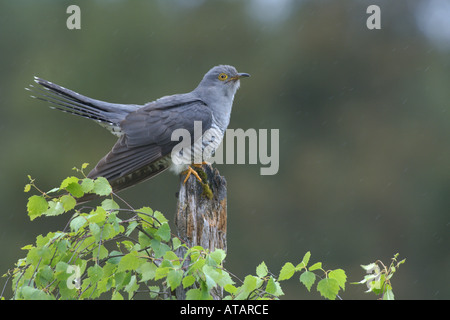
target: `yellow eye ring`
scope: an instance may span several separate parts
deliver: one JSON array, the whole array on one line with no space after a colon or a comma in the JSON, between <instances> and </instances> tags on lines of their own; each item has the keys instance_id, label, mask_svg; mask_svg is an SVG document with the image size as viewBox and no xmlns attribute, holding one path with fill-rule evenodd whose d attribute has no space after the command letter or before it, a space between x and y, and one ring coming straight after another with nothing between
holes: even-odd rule
<instances>
[{"instance_id":1,"label":"yellow eye ring","mask_svg":"<svg viewBox=\"0 0 450 320\"><path fill-rule=\"evenodd\" d=\"M224 73L220 73L218 77L219 80L224 81L228 78L228 75Z\"/></svg>"}]
</instances>

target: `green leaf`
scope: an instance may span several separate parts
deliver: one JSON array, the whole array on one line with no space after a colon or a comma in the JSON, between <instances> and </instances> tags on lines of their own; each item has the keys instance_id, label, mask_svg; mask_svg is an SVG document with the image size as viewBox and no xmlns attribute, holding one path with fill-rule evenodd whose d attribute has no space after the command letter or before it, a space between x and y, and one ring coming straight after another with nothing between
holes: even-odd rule
<instances>
[{"instance_id":1,"label":"green leaf","mask_svg":"<svg viewBox=\"0 0 450 320\"><path fill-rule=\"evenodd\" d=\"M109 257L108 262L115 265L120 263L118 262L122 261L121 260L123 256L124 255L120 252L114 250L109 253Z\"/></svg>"},{"instance_id":2,"label":"green leaf","mask_svg":"<svg viewBox=\"0 0 450 320\"><path fill-rule=\"evenodd\" d=\"M118 290L115 290L113 294L111 299L114 300L124 300L123 296L122 296Z\"/></svg>"},{"instance_id":3,"label":"green leaf","mask_svg":"<svg viewBox=\"0 0 450 320\"><path fill-rule=\"evenodd\" d=\"M170 227L168 223L163 223L158 229L156 233L156 235L160 237L163 241L169 241L171 237L171 233Z\"/></svg>"},{"instance_id":4,"label":"green leaf","mask_svg":"<svg viewBox=\"0 0 450 320\"><path fill-rule=\"evenodd\" d=\"M92 190L92 192L98 194L96 195L105 196L111 194L112 190L112 189L107 179L103 177L97 177L94 182L94 186Z\"/></svg>"},{"instance_id":5,"label":"green leaf","mask_svg":"<svg viewBox=\"0 0 450 320\"><path fill-rule=\"evenodd\" d=\"M44 197L42 196L32 195L28 200L27 206L28 214L30 218L30 220L34 220L35 218L40 216L47 210L48 206L48 204Z\"/></svg>"},{"instance_id":6,"label":"green leaf","mask_svg":"<svg viewBox=\"0 0 450 320\"><path fill-rule=\"evenodd\" d=\"M94 211L86 217L90 223L100 223L100 224L104 222L106 218L107 213L103 207L98 206L95 211Z\"/></svg>"},{"instance_id":7,"label":"green leaf","mask_svg":"<svg viewBox=\"0 0 450 320\"><path fill-rule=\"evenodd\" d=\"M42 288L43 288L53 281L54 277L53 271L50 266L47 265L43 267L36 273L35 282L36 280L36 285Z\"/></svg>"},{"instance_id":8,"label":"green leaf","mask_svg":"<svg viewBox=\"0 0 450 320\"><path fill-rule=\"evenodd\" d=\"M340 269L335 269L337 270L333 270L328 273L328 277L331 279L335 279L338 283L340 287L344 290L345 290L345 284L347 280L347 277L344 270Z\"/></svg>"},{"instance_id":9,"label":"green leaf","mask_svg":"<svg viewBox=\"0 0 450 320\"><path fill-rule=\"evenodd\" d=\"M75 218L70 222L70 227L72 231L76 233L80 228L84 226L85 223L87 223L87 221L86 217L82 216L79 216Z\"/></svg>"},{"instance_id":10,"label":"green leaf","mask_svg":"<svg viewBox=\"0 0 450 320\"><path fill-rule=\"evenodd\" d=\"M24 188L24 192L29 192L31 188L31 184L26 184Z\"/></svg>"},{"instance_id":11,"label":"green leaf","mask_svg":"<svg viewBox=\"0 0 450 320\"><path fill-rule=\"evenodd\" d=\"M129 270L136 270L141 264L145 262L137 257L135 253L129 253L122 257L118 265L118 272Z\"/></svg>"},{"instance_id":12,"label":"green leaf","mask_svg":"<svg viewBox=\"0 0 450 320\"><path fill-rule=\"evenodd\" d=\"M243 285L239 287L236 293L236 300L240 300L247 299L249 294L257 288L257 280L259 280L259 279L251 275L249 275L245 277Z\"/></svg>"},{"instance_id":13,"label":"green leaf","mask_svg":"<svg viewBox=\"0 0 450 320\"><path fill-rule=\"evenodd\" d=\"M313 271L318 269L322 269L322 263L320 262L318 262L312 265L312 266L308 268L310 270L308 271Z\"/></svg>"},{"instance_id":14,"label":"green leaf","mask_svg":"<svg viewBox=\"0 0 450 320\"><path fill-rule=\"evenodd\" d=\"M289 262L287 262L282 268L280 272L280 274L278 278L278 281L286 280L291 278L295 272L295 268L293 264Z\"/></svg>"},{"instance_id":15,"label":"green leaf","mask_svg":"<svg viewBox=\"0 0 450 320\"><path fill-rule=\"evenodd\" d=\"M107 211L114 211L116 209L120 209L120 206L112 199L106 199L102 201L101 206L103 208Z\"/></svg>"},{"instance_id":16,"label":"green leaf","mask_svg":"<svg viewBox=\"0 0 450 320\"><path fill-rule=\"evenodd\" d=\"M79 183L79 179L76 177L69 177L64 180L61 184L60 189L64 189L70 193L75 197L78 198L83 196L84 192L81 185Z\"/></svg>"},{"instance_id":17,"label":"green leaf","mask_svg":"<svg viewBox=\"0 0 450 320\"><path fill-rule=\"evenodd\" d=\"M296 267L296 271L300 271L301 269L306 268L309 262L311 255L312 254L308 251L304 256L302 260Z\"/></svg>"},{"instance_id":18,"label":"green leaf","mask_svg":"<svg viewBox=\"0 0 450 320\"><path fill-rule=\"evenodd\" d=\"M139 290L139 285L137 282L136 276L134 275L132 275L129 282L125 287L124 289L129 295L129 299L131 299L133 297L134 293L138 288Z\"/></svg>"},{"instance_id":19,"label":"green leaf","mask_svg":"<svg viewBox=\"0 0 450 320\"><path fill-rule=\"evenodd\" d=\"M68 195L63 195L60 199L60 201L62 204L66 212L71 210L75 207L76 203L76 201L72 196Z\"/></svg>"},{"instance_id":20,"label":"green leaf","mask_svg":"<svg viewBox=\"0 0 450 320\"><path fill-rule=\"evenodd\" d=\"M96 264L97 265L92 266L89 268L88 268L87 272L91 282L91 284L95 284L96 283L101 279L103 275L103 271L101 267L100 266Z\"/></svg>"},{"instance_id":21,"label":"green leaf","mask_svg":"<svg viewBox=\"0 0 450 320\"><path fill-rule=\"evenodd\" d=\"M140 281L145 282L154 278L156 273L157 267L154 263L150 262L145 262L138 267L137 270L141 275L141 277Z\"/></svg>"},{"instance_id":22,"label":"green leaf","mask_svg":"<svg viewBox=\"0 0 450 320\"><path fill-rule=\"evenodd\" d=\"M216 265L221 265L222 261L225 259L226 255L225 251L221 249L215 249L210 255L210 257L218 264Z\"/></svg>"},{"instance_id":23,"label":"green leaf","mask_svg":"<svg viewBox=\"0 0 450 320\"><path fill-rule=\"evenodd\" d=\"M43 213L43 215L48 216L56 216L61 214L65 212L64 208L62 203L57 201L51 201L49 202L48 203L49 207L48 210Z\"/></svg>"},{"instance_id":24,"label":"green leaf","mask_svg":"<svg viewBox=\"0 0 450 320\"><path fill-rule=\"evenodd\" d=\"M167 282L171 289L171 290L175 290L181 283L183 276L183 271L179 269L173 269L171 270L170 270L167 276Z\"/></svg>"},{"instance_id":25,"label":"green leaf","mask_svg":"<svg viewBox=\"0 0 450 320\"><path fill-rule=\"evenodd\" d=\"M78 184L79 180L80 179L74 176L70 176L72 177L68 177L63 180L60 186L60 189L65 189L71 184Z\"/></svg>"},{"instance_id":26,"label":"green leaf","mask_svg":"<svg viewBox=\"0 0 450 320\"><path fill-rule=\"evenodd\" d=\"M265 277L268 273L268 269L265 263L263 261L261 264L257 266L256 271L257 276L261 278Z\"/></svg>"},{"instance_id":27,"label":"green leaf","mask_svg":"<svg viewBox=\"0 0 450 320\"><path fill-rule=\"evenodd\" d=\"M208 293L206 290L196 289L191 289L186 292L186 300L208 300L213 298L208 294Z\"/></svg>"},{"instance_id":28,"label":"green leaf","mask_svg":"<svg viewBox=\"0 0 450 320\"><path fill-rule=\"evenodd\" d=\"M56 299L54 297L47 294L43 291L34 288L29 286L23 286L20 291L20 292L25 300L52 300Z\"/></svg>"},{"instance_id":29,"label":"green leaf","mask_svg":"<svg viewBox=\"0 0 450 320\"><path fill-rule=\"evenodd\" d=\"M362 268L367 271L379 270L379 268L377 264L375 263L371 263L367 265L361 265Z\"/></svg>"},{"instance_id":30,"label":"green leaf","mask_svg":"<svg viewBox=\"0 0 450 320\"><path fill-rule=\"evenodd\" d=\"M309 271L304 271L300 276L300 282L303 283L308 290L309 291L314 283L316 277L314 273Z\"/></svg>"},{"instance_id":31,"label":"green leaf","mask_svg":"<svg viewBox=\"0 0 450 320\"><path fill-rule=\"evenodd\" d=\"M170 247L166 244L159 241L155 239L153 239L150 241L150 245L153 250L155 254L155 258L159 258L163 256L167 251L170 251Z\"/></svg>"},{"instance_id":32,"label":"green leaf","mask_svg":"<svg viewBox=\"0 0 450 320\"><path fill-rule=\"evenodd\" d=\"M275 281L275 280L271 275L266 286L266 292L267 292L277 297L278 297L285 294L283 292L279 283L280 282Z\"/></svg>"},{"instance_id":33,"label":"green leaf","mask_svg":"<svg viewBox=\"0 0 450 320\"><path fill-rule=\"evenodd\" d=\"M386 291L383 296L383 300L394 300L394 295L391 287L389 286L386 290Z\"/></svg>"},{"instance_id":34,"label":"green leaf","mask_svg":"<svg viewBox=\"0 0 450 320\"><path fill-rule=\"evenodd\" d=\"M94 180L89 178L83 178L81 184L81 188L84 193L91 193L93 188L94 188Z\"/></svg>"},{"instance_id":35,"label":"green leaf","mask_svg":"<svg viewBox=\"0 0 450 320\"><path fill-rule=\"evenodd\" d=\"M234 282L226 271L222 270L222 269L207 265L204 265L202 269L205 275L212 279L215 283L211 285L212 286L215 286L216 282L219 286L223 287L228 284L234 284ZM208 287L210 287L210 286L209 284Z\"/></svg>"},{"instance_id":36,"label":"green leaf","mask_svg":"<svg viewBox=\"0 0 450 320\"><path fill-rule=\"evenodd\" d=\"M100 241L101 235L101 228L97 225L99 224L94 223L90 223L89 225L89 229L92 234L97 242Z\"/></svg>"},{"instance_id":37,"label":"green leaf","mask_svg":"<svg viewBox=\"0 0 450 320\"><path fill-rule=\"evenodd\" d=\"M158 220L160 224L162 224L166 222L168 222L168 221L162 213L158 211L154 211L153 214L154 218Z\"/></svg>"},{"instance_id":38,"label":"green leaf","mask_svg":"<svg viewBox=\"0 0 450 320\"><path fill-rule=\"evenodd\" d=\"M337 280L335 279L326 278L321 280L320 280L317 285L317 289L323 297L324 297L330 300L335 300L337 293L338 295L339 289L339 284Z\"/></svg>"},{"instance_id":39,"label":"green leaf","mask_svg":"<svg viewBox=\"0 0 450 320\"><path fill-rule=\"evenodd\" d=\"M175 250L181 246L181 240L177 237L173 237L172 240L172 250Z\"/></svg>"},{"instance_id":40,"label":"green leaf","mask_svg":"<svg viewBox=\"0 0 450 320\"><path fill-rule=\"evenodd\" d=\"M168 274L171 269L170 267L163 267L159 266L156 270L155 275L155 280L163 279L163 278L167 277Z\"/></svg>"},{"instance_id":41,"label":"green leaf","mask_svg":"<svg viewBox=\"0 0 450 320\"><path fill-rule=\"evenodd\" d=\"M195 282L195 277L191 275L187 275L189 276L184 277L182 281L183 287L184 288L186 288L194 284Z\"/></svg>"}]
</instances>

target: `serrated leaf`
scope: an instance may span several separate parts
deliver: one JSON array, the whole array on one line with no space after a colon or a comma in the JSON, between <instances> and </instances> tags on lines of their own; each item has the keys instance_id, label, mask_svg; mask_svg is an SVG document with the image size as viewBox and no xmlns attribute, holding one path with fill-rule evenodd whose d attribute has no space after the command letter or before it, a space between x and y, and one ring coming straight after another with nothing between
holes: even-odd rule
<instances>
[{"instance_id":1,"label":"serrated leaf","mask_svg":"<svg viewBox=\"0 0 450 320\"><path fill-rule=\"evenodd\" d=\"M271 276L270 277L267 283L265 291L277 297L278 297L285 294L284 293L281 288L280 284Z\"/></svg>"},{"instance_id":2,"label":"serrated leaf","mask_svg":"<svg viewBox=\"0 0 450 320\"><path fill-rule=\"evenodd\" d=\"M259 279L251 275L249 275L245 277L243 285L237 289L236 296L236 300L238 300L247 299L249 294L257 288L257 280L259 280Z\"/></svg>"},{"instance_id":3,"label":"serrated leaf","mask_svg":"<svg viewBox=\"0 0 450 320\"><path fill-rule=\"evenodd\" d=\"M208 291L207 290L202 288L203 289L191 289L186 292L186 300L211 300L212 298Z\"/></svg>"},{"instance_id":4,"label":"serrated leaf","mask_svg":"<svg viewBox=\"0 0 450 320\"><path fill-rule=\"evenodd\" d=\"M339 284L337 280L328 278L327 278L320 280L317 285L317 291L319 291L322 296L330 300L335 300L337 293L338 295L339 289Z\"/></svg>"},{"instance_id":5,"label":"serrated leaf","mask_svg":"<svg viewBox=\"0 0 450 320\"><path fill-rule=\"evenodd\" d=\"M309 271L304 271L300 276L300 282L304 284L308 291L310 291L311 288L315 281L316 277L314 273Z\"/></svg>"},{"instance_id":6,"label":"serrated leaf","mask_svg":"<svg viewBox=\"0 0 450 320\"><path fill-rule=\"evenodd\" d=\"M163 223L158 229L156 233L154 233L162 239L160 240L166 241L166 242L170 240L171 236L171 232L170 227L168 223Z\"/></svg>"},{"instance_id":7,"label":"serrated leaf","mask_svg":"<svg viewBox=\"0 0 450 320\"><path fill-rule=\"evenodd\" d=\"M183 271L179 269L173 269L171 270L170 270L167 276L167 282L171 289L171 290L175 290L181 283L183 276Z\"/></svg>"},{"instance_id":8,"label":"serrated leaf","mask_svg":"<svg viewBox=\"0 0 450 320\"><path fill-rule=\"evenodd\" d=\"M216 265L220 265L224 259L225 259L226 255L225 251L221 249L215 249L210 255L210 257L218 264Z\"/></svg>"},{"instance_id":9,"label":"serrated leaf","mask_svg":"<svg viewBox=\"0 0 450 320\"><path fill-rule=\"evenodd\" d=\"M112 199L106 199L102 201L101 206L103 208L107 211L115 211L113 210L118 209L121 207Z\"/></svg>"},{"instance_id":10,"label":"serrated leaf","mask_svg":"<svg viewBox=\"0 0 450 320\"><path fill-rule=\"evenodd\" d=\"M281 268L280 274L278 278L278 281L286 280L291 278L295 272L295 267L292 263L288 262Z\"/></svg>"},{"instance_id":11,"label":"serrated leaf","mask_svg":"<svg viewBox=\"0 0 450 320\"><path fill-rule=\"evenodd\" d=\"M318 262L312 265L312 266L308 268L309 271L313 271L315 270L322 269L322 263L320 262Z\"/></svg>"},{"instance_id":12,"label":"serrated leaf","mask_svg":"<svg viewBox=\"0 0 450 320\"><path fill-rule=\"evenodd\" d=\"M29 192L31 188L31 184L26 184L24 188L24 192Z\"/></svg>"},{"instance_id":13,"label":"serrated leaf","mask_svg":"<svg viewBox=\"0 0 450 320\"><path fill-rule=\"evenodd\" d=\"M228 273L221 269L207 265L204 265L202 269L203 273L207 276L211 278L213 280L214 284L208 284L208 287L215 286L216 282L219 286L223 287L228 284L234 284L234 281L233 281Z\"/></svg>"},{"instance_id":14,"label":"serrated leaf","mask_svg":"<svg viewBox=\"0 0 450 320\"><path fill-rule=\"evenodd\" d=\"M81 184L81 188L84 193L91 193L93 188L94 188L94 180L89 178L83 178Z\"/></svg>"},{"instance_id":15,"label":"serrated leaf","mask_svg":"<svg viewBox=\"0 0 450 320\"><path fill-rule=\"evenodd\" d=\"M92 265L89 269L88 267L87 273L91 282L91 284L95 284L96 283L101 279L103 275L103 271L101 267L97 264L93 266Z\"/></svg>"},{"instance_id":16,"label":"serrated leaf","mask_svg":"<svg viewBox=\"0 0 450 320\"><path fill-rule=\"evenodd\" d=\"M105 196L111 194L112 190L112 189L107 179L103 177L97 177L94 182L94 186L92 190L92 192L96 194L101 196Z\"/></svg>"},{"instance_id":17,"label":"serrated leaf","mask_svg":"<svg viewBox=\"0 0 450 320\"><path fill-rule=\"evenodd\" d=\"M256 271L257 276L261 278L265 277L268 273L268 269L265 263L263 261L261 264L257 266Z\"/></svg>"},{"instance_id":18,"label":"serrated leaf","mask_svg":"<svg viewBox=\"0 0 450 320\"><path fill-rule=\"evenodd\" d=\"M129 295L129 299L131 299L132 298L135 291L139 289L139 284L137 283L137 279L135 275L132 275L129 282L128 283L125 287L124 289Z\"/></svg>"},{"instance_id":19,"label":"serrated leaf","mask_svg":"<svg viewBox=\"0 0 450 320\"><path fill-rule=\"evenodd\" d=\"M134 221L130 222L125 233L125 234L127 237L130 236L130 235L138 225L139 225L137 221Z\"/></svg>"},{"instance_id":20,"label":"serrated leaf","mask_svg":"<svg viewBox=\"0 0 450 320\"><path fill-rule=\"evenodd\" d=\"M32 195L28 200L27 206L28 214L30 218L30 220L34 220L36 218L40 216L47 210L48 206L48 204L44 197L42 196Z\"/></svg>"},{"instance_id":21,"label":"serrated leaf","mask_svg":"<svg viewBox=\"0 0 450 320\"><path fill-rule=\"evenodd\" d=\"M150 245L154 252L155 256L155 258L159 258L163 256L167 251L170 251L170 247L166 244L159 241L155 239L153 239L150 241Z\"/></svg>"},{"instance_id":22,"label":"serrated leaf","mask_svg":"<svg viewBox=\"0 0 450 320\"><path fill-rule=\"evenodd\" d=\"M65 212L64 208L62 203L58 201L52 201L48 202L48 208L43 214L43 215L48 216L56 216L61 214Z\"/></svg>"},{"instance_id":23,"label":"serrated leaf","mask_svg":"<svg viewBox=\"0 0 450 320\"><path fill-rule=\"evenodd\" d=\"M60 186L60 189L64 189L68 187L69 185L74 183L77 184L78 184L79 178L78 178L74 176L70 176L72 177L68 177L63 180Z\"/></svg>"},{"instance_id":24,"label":"serrated leaf","mask_svg":"<svg viewBox=\"0 0 450 320\"><path fill-rule=\"evenodd\" d=\"M155 277L155 273L157 269L157 267L154 263L150 262L145 262L137 268L137 271L141 274L141 278L140 280L141 282L145 282L154 278Z\"/></svg>"},{"instance_id":25,"label":"serrated leaf","mask_svg":"<svg viewBox=\"0 0 450 320\"><path fill-rule=\"evenodd\" d=\"M158 267L156 271L155 272L155 280L163 279L163 278L167 277L168 274L171 269L170 267L160 267L162 266Z\"/></svg>"},{"instance_id":26,"label":"serrated leaf","mask_svg":"<svg viewBox=\"0 0 450 320\"><path fill-rule=\"evenodd\" d=\"M183 278L182 282L183 288L186 288L194 284L195 282L195 277L191 275L187 275L187 276Z\"/></svg>"},{"instance_id":27,"label":"serrated leaf","mask_svg":"<svg viewBox=\"0 0 450 320\"><path fill-rule=\"evenodd\" d=\"M83 216L79 216L71 220L70 225L70 227L73 232L77 232L80 228L84 226L85 223L87 223L87 219Z\"/></svg>"},{"instance_id":28,"label":"serrated leaf","mask_svg":"<svg viewBox=\"0 0 450 320\"><path fill-rule=\"evenodd\" d=\"M114 300L124 300L123 296L122 296L118 290L115 290L113 294L111 299Z\"/></svg>"},{"instance_id":29,"label":"serrated leaf","mask_svg":"<svg viewBox=\"0 0 450 320\"><path fill-rule=\"evenodd\" d=\"M296 270L299 271L304 268L306 268L309 262L311 255L312 254L308 251L304 256L301 262L296 266Z\"/></svg>"},{"instance_id":30,"label":"serrated leaf","mask_svg":"<svg viewBox=\"0 0 450 320\"><path fill-rule=\"evenodd\" d=\"M181 241L178 237L174 237L173 239L172 237L172 249L175 250L181 246Z\"/></svg>"},{"instance_id":31,"label":"serrated leaf","mask_svg":"<svg viewBox=\"0 0 450 320\"><path fill-rule=\"evenodd\" d=\"M118 272L129 270L136 270L141 264L145 262L137 257L135 253L129 253L122 257L118 265Z\"/></svg>"},{"instance_id":32,"label":"serrated leaf","mask_svg":"<svg viewBox=\"0 0 450 320\"><path fill-rule=\"evenodd\" d=\"M345 290L345 284L347 280L347 277L344 270L340 269L335 269L337 270L333 270L328 273L328 277L337 281L340 287L344 290Z\"/></svg>"},{"instance_id":33,"label":"serrated leaf","mask_svg":"<svg viewBox=\"0 0 450 320\"><path fill-rule=\"evenodd\" d=\"M68 195L63 195L60 199L61 204L62 202L63 207L66 212L72 210L76 205L76 201L72 196Z\"/></svg>"}]
</instances>

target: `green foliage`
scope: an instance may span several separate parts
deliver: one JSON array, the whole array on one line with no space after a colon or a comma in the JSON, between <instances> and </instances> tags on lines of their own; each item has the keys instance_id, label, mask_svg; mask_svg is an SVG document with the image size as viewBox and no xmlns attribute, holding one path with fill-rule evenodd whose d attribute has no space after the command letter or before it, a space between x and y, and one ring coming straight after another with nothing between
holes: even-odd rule
<instances>
[{"instance_id":1,"label":"green foliage","mask_svg":"<svg viewBox=\"0 0 450 320\"><path fill-rule=\"evenodd\" d=\"M317 262L308 267L311 255L309 250L304 256L301 262L295 266L289 262L285 263L280 272L278 279L279 281L291 279L296 272L300 273L299 281L310 291L317 278L319 278L316 289L322 296L333 301L336 297L340 298L338 294L340 289L345 290L345 284L347 280L347 277L343 269L327 270L323 270L321 262ZM318 275L314 272L319 272L322 273Z\"/></svg>"},{"instance_id":2,"label":"green foliage","mask_svg":"<svg viewBox=\"0 0 450 320\"><path fill-rule=\"evenodd\" d=\"M168 221L163 214L148 207L133 209L127 204L127 208L120 208L107 180L103 178L88 179L83 171L88 164L83 164L81 169L76 169L84 178L70 177L64 179L59 187L46 192L41 191L30 176L30 183L25 186L25 193L35 188L41 195L31 195L26 206L31 220L72 212L71 219L64 230L37 236L35 243L22 248L26 253L6 275L12 279L13 299L83 299L106 298L117 300L132 299L138 294L154 299L175 299L175 290L180 287L186 289L186 299L213 299L212 290L218 287L223 288L223 300L260 299L278 299L284 294L280 282L290 280L295 273L299 274L299 280L309 292L317 281L316 290L325 298L334 300L341 289L345 290L347 277L343 269L325 270L320 261L310 265L311 253L307 252L298 264L285 263L276 277L263 262L256 267L256 275L248 275L242 280L225 269L223 265L227 253L220 249L211 252L199 246L189 247L180 239L172 234ZM383 282L381 291L370 290L386 298L393 296L389 280L402 261L380 271ZM108 197L97 207L76 207L76 198L90 193ZM369 283L373 278L366 277L361 283Z\"/></svg>"},{"instance_id":3,"label":"green foliage","mask_svg":"<svg viewBox=\"0 0 450 320\"><path fill-rule=\"evenodd\" d=\"M391 281L390 281L395 272L397 271L400 265L404 263L406 259L399 261L397 259L399 254L397 252L392 259L391 264L387 267L382 262L378 260L374 262L367 265L360 265L368 274L362 280L353 284L365 284L368 288L367 293L373 292L374 294L379 295L381 300L394 300L394 294L392 288Z\"/></svg>"}]
</instances>

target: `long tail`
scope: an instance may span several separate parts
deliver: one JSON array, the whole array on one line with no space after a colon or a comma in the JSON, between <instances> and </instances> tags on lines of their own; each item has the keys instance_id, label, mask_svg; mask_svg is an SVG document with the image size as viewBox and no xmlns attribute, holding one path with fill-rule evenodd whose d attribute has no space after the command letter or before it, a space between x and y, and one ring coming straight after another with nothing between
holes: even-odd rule
<instances>
[{"instance_id":1,"label":"long tail","mask_svg":"<svg viewBox=\"0 0 450 320\"><path fill-rule=\"evenodd\" d=\"M142 107L138 105L122 104L116 104L102 101L90 98L43 79L36 77L33 79L39 86L31 85L26 89L33 93L32 97L43 101L51 103L51 108L56 109L76 115L94 120L111 130L113 133L120 122L130 113Z\"/></svg>"}]
</instances>

